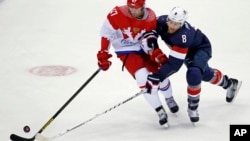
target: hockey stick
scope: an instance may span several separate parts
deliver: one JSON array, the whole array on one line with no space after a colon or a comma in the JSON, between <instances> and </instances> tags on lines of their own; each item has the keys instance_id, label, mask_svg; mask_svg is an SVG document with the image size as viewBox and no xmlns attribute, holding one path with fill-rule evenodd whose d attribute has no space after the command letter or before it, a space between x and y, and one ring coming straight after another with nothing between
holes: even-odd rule
<instances>
[{"instance_id":1,"label":"hockey stick","mask_svg":"<svg viewBox=\"0 0 250 141\"><path fill-rule=\"evenodd\" d=\"M144 93L143 89L142 91L139 92L123 101L117 104L101 113L97 114L91 118L77 125L72 128L65 130L67 131L62 132L55 136L50 138L44 139L47 140L52 140L56 138L60 137L80 127L93 120L100 116L105 114L120 106L140 95Z\"/></svg>"},{"instance_id":2,"label":"hockey stick","mask_svg":"<svg viewBox=\"0 0 250 141\"><path fill-rule=\"evenodd\" d=\"M24 138L15 134L11 134L10 137L11 140L14 141L34 141L36 139L36 135L37 135L43 132L53 121L64 109L81 91L100 71L102 69L98 68L90 77L81 87L77 90L59 110L50 118L38 132L31 138Z\"/></svg>"}]
</instances>

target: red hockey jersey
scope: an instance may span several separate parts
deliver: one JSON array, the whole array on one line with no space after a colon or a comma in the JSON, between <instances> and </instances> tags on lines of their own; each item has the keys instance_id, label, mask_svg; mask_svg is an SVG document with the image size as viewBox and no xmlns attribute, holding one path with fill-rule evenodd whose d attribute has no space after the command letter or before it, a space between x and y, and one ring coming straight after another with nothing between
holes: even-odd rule
<instances>
[{"instance_id":1,"label":"red hockey jersey","mask_svg":"<svg viewBox=\"0 0 250 141\"><path fill-rule=\"evenodd\" d=\"M110 42L114 48L115 52L118 54L126 54L132 52L141 51L141 47L140 47L142 35L147 31L150 31L156 28L156 16L154 12L154 11L149 8L146 7L144 12L144 16L142 19L138 19L132 16L129 12L128 5L123 5L125 6L118 6L114 7L108 15L101 29L102 45L102 49L104 50L108 50L109 48ZM102 40L107 40L105 41Z\"/></svg>"}]
</instances>

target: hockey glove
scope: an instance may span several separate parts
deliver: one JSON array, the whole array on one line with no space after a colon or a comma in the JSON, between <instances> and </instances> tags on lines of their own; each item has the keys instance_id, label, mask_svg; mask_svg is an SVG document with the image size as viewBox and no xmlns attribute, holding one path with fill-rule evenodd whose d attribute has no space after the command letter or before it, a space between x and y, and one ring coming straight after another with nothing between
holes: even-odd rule
<instances>
[{"instance_id":1,"label":"hockey glove","mask_svg":"<svg viewBox=\"0 0 250 141\"><path fill-rule=\"evenodd\" d=\"M157 41L158 35L155 30L153 30L149 32L145 32L143 35L142 44L141 42L141 47L146 54L150 54L155 48L158 48L158 44Z\"/></svg>"},{"instance_id":2,"label":"hockey glove","mask_svg":"<svg viewBox=\"0 0 250 141\"><path fill-rule=\"evenodd\" d=\"M108 70L112 63L112 62L108 60L108 59L112 57L112 54L109 54L107 50L102 51L102 50L98 52L97 55L98 62L98 66L104 71Z\"/></svg>"},{"instance_id":3,"label":"hockey glove","mask_svg":"<svg viewBox=\"0 0 250 141\"><path fill-rule=\"evenodd\" d=\"M168 58L167 57L162 51L160 48L156 48L156 49L152 51L151 57L151 61L152 60L156 62L161 65L162 65L167 62Z\"/></svg>"},{"instance_id":4,"label":"hockey glove","mask_svg":"<svg viewBox=\"0 0 250 141\"><path fill-rule=\"evenodd\" d=\"M147 92L148 93L152 94L156 94L157 93L159 88L160 80L159 76L156 74L149 74L147 78L146 88Z\"/></svg>"}]
</instances>

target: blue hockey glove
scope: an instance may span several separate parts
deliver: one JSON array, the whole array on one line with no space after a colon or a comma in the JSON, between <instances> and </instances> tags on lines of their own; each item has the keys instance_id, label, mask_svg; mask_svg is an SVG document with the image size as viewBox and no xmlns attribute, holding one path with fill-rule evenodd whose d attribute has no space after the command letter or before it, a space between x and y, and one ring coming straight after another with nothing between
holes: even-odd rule
<instances>
[{"instance_id":1,"label":"blue hockey glove","mask_svg":"<svg viewBox=\"0 0 250 141\"><path fill-rule=\"evenodd\" d=\"M157 41L158 35L155 30L153 30L149 32L146 32L143 34L143 38L141 43L141 47L146 54L150 54L150 51L151 53L154 49L159 48Z\"/></svg>"},{"instance_id":2,"label":"blue hockey glove","mask_svg":"<svg viewBox=\"0 0 250 141\"><path fill-rule=\"evenodd\" d=\"M153 94L157 93L159 88L160 80L159 76L156 74L149 74L147 78L146 89L147 89L147 93Z\"/></svg>"}]
</instances>

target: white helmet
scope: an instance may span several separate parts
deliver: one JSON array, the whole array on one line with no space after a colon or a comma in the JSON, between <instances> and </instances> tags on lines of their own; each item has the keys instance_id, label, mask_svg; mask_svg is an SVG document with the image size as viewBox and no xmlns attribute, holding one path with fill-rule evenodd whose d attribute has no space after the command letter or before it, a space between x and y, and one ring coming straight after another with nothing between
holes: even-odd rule
<instances>
[{"instance_id":1,"label":"white helmet","mask_svg":"<svg viewBox=\"0 0 250 141\"><path fill-rule=\"evenodd\" d=\"M174 7L170 12L170 14L168 16L169 19L175 22L181 23L181 25L183 25L187 18L187 11L179 7Z\"/></svg>"}]
</instances>

